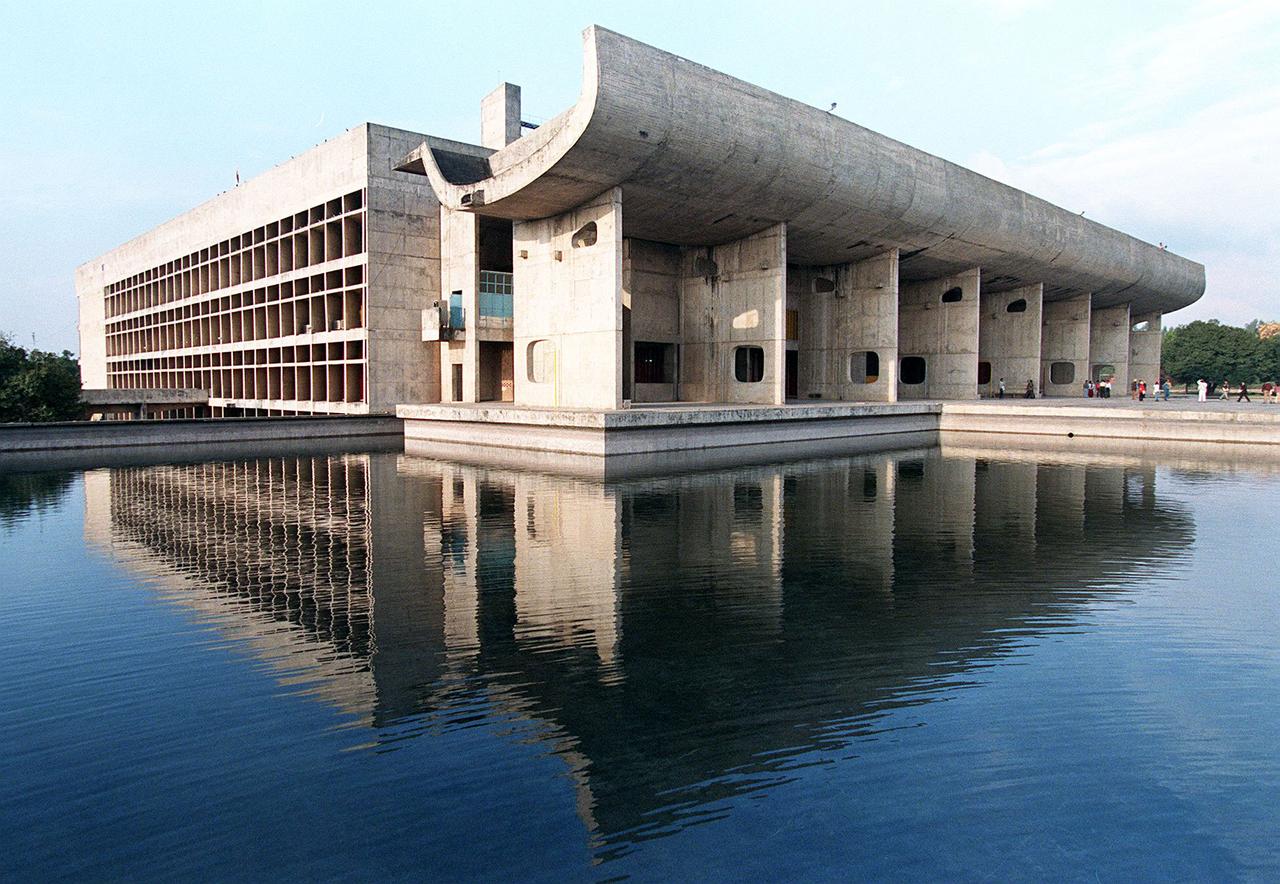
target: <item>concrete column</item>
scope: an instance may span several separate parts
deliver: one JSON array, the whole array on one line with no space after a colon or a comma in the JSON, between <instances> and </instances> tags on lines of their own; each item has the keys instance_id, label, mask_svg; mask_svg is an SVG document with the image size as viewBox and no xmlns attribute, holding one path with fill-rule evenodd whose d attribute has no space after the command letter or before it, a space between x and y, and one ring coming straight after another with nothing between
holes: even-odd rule
<instances>
[{"instance_id":1,"label":"concrete column","mask_svg":"<svg viewBox=\"0 0 1280 884\"><path fill-rule=\"evenodd\" d=\"M1129 335L1129 370L1131 377L1146 380L1150 388L1159 381L1161 370L1162 342L1162 318L1159 312L1131 315L1132 324Z\"/></svg>"},{"instance_id":2,"label":"concrete column","mask_svg":"<svg viewBox=\"0 0 1280 884\"><path fill-rule=\"evenodd\" d=\"M442 345L440 364L441 376L441 402L453 401L453 365L462 365L462 402L478 402L479 345L478 338L479 238L479 219L476 215L441 207L441 298L447 305L455 292L461 292L465 329L461 340L454 340Z\"/></svg>"},{"instance_id":3,"label":"concrete column","mask_svg":"<svg viewBox=\"0 0 1280 884\"><path fill-rule=\"evenodd\" d=\"M976 268L953 276L927 281L899 284L898 339L899 362L898 395L900 399L973 399L977 397L977 383L980 271ZM908 358L924 359L925 377L922 383L904 383L902 368Z\"/></svg>"},{"instance_id":4,"label":"concrete column","mask_svg":"<svg viewBox=\"0 0 1280 884\"><path fill-rule=\"evenodd\" d=\"M898 253L895 249L869 259L831 267L788 267L788 304L799 313L798 393L801 399L892 402L897 400L898 316Z\"/></svg>"},{"instance_id":5,"label":"concrete column","mask_svg":"<svg viewBox=\"0 0 1280 884\"><path fill-rule=\"evenodd\" d=\"M602 484L513 473L515 547L514 575L517 640L526 638L544 647L558 636L567 650L580 644L583 634L590 634L601 665L614 664L619 640L619 564L622 560L621 501L613 489ZM555 573L558 579L549 582L547 574Z\"/></svg>"},{"instance_id":6,"label":"concrete column","mask_svg":"<svg viewBox=\"0 0 1280 884\"><path fill-rule=\"evenodd\" d=\"M1082 395L1083 384L1088 375L1089 364L1091 299L1089 295L1082 295L1071 299L1044 301L1042 315L1040 388L1043 396L1078 397Z\"/></svg>"},{"instance_id":7,"label":"concrete column","mask_svg":"<svg viewBox=\"0 0 1280 884\"><path fill-rule=\"evenodd\" d=\"M1042 311L1043 285L1035 284L996 294L983 292L980 299L979 342L978 349L981 379L983 362L989 366L989 379L980 385L979 394L983 396L997 396L999 381L1004 378L1007 390L1006 396L1017 397L1024 395L1028 379L1034 383L1036 395L1040 395Z\"/></svg>"},{"instance_id":8,"label":"concrete column","mask_svg":"<svg viewBox=\"0 0 1280 884\"><path fill-rule=\"evenodd\" d=\"M622 213L621 188L614 188L570 212L551 218L513 223L514 272L514 400L517 404L577 408L618 409L622 402Z\"/></svg>"},{"instance_id":9,"label":"concrete column","mask_svg":"<svg viewBox=\"0 0 1280 884\"><path fill-rule=\"evenodd\" d=\"M1104 373L1114 376L1112 397L1128 396L1129 387L1129 353L1130 309L1128 304L1111 307L1091 309L1089 354L1090 358L1089 377L1099 381ZM1114 372L1107 372L1105 366L1113 366Z\"/></svg>"},{"instance_id":10,"label":"concrete column","mask_svg":"<svg viewBox=\"0 0 1280 884\"><path fill-rule=\"evenodd\" d=\"M500 149L517 140L521 134L521 90L519 86L504 82L481 100L481 145L493 149Z\"/></svg>"},{"instance_id":11,"label":"concrete column","mask_svg":"<svg viewBox=\"0 0 1280 884\"><path fill-rule=\"evenodd\" d=\"M683 353L681 368L681 399L692 401L773 404L785 403L786 224L778 224L751 236L721 246L684 249L680 280ZM763 357L763 377L759 380L738 380L736 363L741 357L749 370L751 360ZM750 348L759 348L760 354L750 353ZM749 352L739 358L739 348Z\"/></svg>"},{"instance_id":12,"label":"concrete column","mask_svg":"<svg viewBox=\"0 0 1280 884\"><path fill-rule=\"evenodd\" d=\"M677 348L681 345L680 296L681 250L678 246L627 238L623 247L623 285L624 317L629 310L631 341L666 345L665 382L634 382L634 371L627 375L633 379L631 387L623 396L637 402L673 401L679 396L676 357ZM634 366L634 346L628 347L624 339L624 364L630 368Z\"/></svg>"}]
</instances>

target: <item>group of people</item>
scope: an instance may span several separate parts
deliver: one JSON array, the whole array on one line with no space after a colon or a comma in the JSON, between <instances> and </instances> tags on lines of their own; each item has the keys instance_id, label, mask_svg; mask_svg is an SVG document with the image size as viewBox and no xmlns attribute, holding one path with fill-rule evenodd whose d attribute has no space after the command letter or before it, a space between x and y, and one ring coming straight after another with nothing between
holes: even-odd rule
<instances>
[{"instance_id":1,"label":"group of people","mask_svg":"<svg viewBox=\"0 0 1280 884\"><path fill-rule=\"evenodd\" d=\"M1088 398L1111 398L1112 380L1109 378L1098 380L1087 379L1084 383L1083 388L1084 397Z\"/></svg>"},{"instance_id":2,"label":"group of people","mask_svg":"<svg viewBox=\"0 0 1280 884\"><path fill-rule=\"evenodd\" d=\"M1260 390L1264 404L1275 404L1280 402L1280 383L1268 381L1262 384ZM1215 389L1219 389L1219 385L1209 383L1202 379L1197 379L1198 401L1205 402ZM1240 382L1235 393L1237 402L1251 402L1246 382ZM1227 379L1221 383L1218 399L1223 401L1228 400L1232 394L1232 385Z\"/></svg>"},{"instance_id":3,"label":"group of people","mask_svg":"<svg viewBox=\"0 0 1280 884\"><path fill-rule=\"evenodd\" d=\"M1033 380L1029 379L1027 383L1023 394L1023 398L1028 399L1032 399L1036 398L1035 385ZM1003 399L1006 394L1006 384L1004 378L1000 378L998 382L998 398Z\"/></svg>"},{"instance_id":4,"label":"group of people","mask_svg":"<svg viewBox=\"0 0 1280 884\"><path fill-rule=\"evenodd\" d=\"M1170 381L1167 377L1149 385L1145 379L1132 380L1130 384L1130 398L1139 401L1145 401L1149 396L1154 401L1169 401L1171 393L1171 386ZM1086 398L1111 398L1114 378L1108 377L1097 380L1085 380L1083 387L1083 393Z\"/></svg>"}]
</instances>

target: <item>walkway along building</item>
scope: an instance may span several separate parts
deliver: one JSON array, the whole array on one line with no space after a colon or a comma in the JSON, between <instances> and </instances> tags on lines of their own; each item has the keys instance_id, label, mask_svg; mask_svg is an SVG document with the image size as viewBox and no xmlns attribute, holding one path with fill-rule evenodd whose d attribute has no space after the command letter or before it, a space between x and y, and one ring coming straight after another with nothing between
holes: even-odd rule
<instances>
[{"instance_id":1,"label":"walkway along building","mask_svg":"<svg viewBox=\"0 0 1280 884\"><path fill-rule=\"evenodd\" d=\"M1189 305L1204 292L1203 266L824 112L594 26L585 32L583 89L577 104L535 129L520 120L520 88L504 83L481 103L481 146L370 124L360 126L80 267L77 276L84 385L93 388L196 388L207 392L210 414L390 413L400 406L494 401L571 410L617 410L629 404L671 402L767 405L975 398L993 392L1000 377L1018 394L1030 379L1044 396L1075 396L1089 377L1155 380L1159 372L1161 314Z\"/></svg>"}]
</instances>

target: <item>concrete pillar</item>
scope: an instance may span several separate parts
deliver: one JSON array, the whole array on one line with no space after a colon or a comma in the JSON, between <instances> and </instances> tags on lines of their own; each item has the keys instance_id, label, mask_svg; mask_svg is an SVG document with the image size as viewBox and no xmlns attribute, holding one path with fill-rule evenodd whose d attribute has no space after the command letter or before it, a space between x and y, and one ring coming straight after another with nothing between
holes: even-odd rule
<instances>
[{"instance_id":1,"label":"concrete pillar","mask_svg":"<svg viewBox=\"0 0 1280 884\"><path fill-rule=\"evenodd\" d=\"M1043 396L1076 397L1082 396L1083 384L1088 375L1089 362L1091 297L1086 294L1071 299L1044 301L1042 311L1040 388Z\"/></svg>"},{"instance_id":2,"label":"concrete pillar","mask_svg":"<svg viewBox=\"0 0 1280 884\"><path fill-rule=\"evenodd\" d=\"M898 310L898 251L894 249L870 259L831 267L788 267L788 307L798 312L798 393L800 399L897 402Z\"/></svg>"},{"instance_id":3,"label":"concrete pillar","mask_svg":"<svg viewBox=\"0 0 1280 884\"><path fill-rule=\"evenodd\" d=\"M573 479L513 473L515 550L514 575L517 641L525 637L543 648L558 636L567 650L580 645L583 634L590 635L601 665L614 664L619 640L619 563L623 561L621 501L613 487ZM552 572L558 576L554 581L546 579Z\"/></svg>"},{"instance_id":4,"label":"concrete pillar","mask_svg":"<svg viewBox=\"0 0 1280 884\"><path fill-rule=\"evenodd\" d=\"M519 86L504 82L481 100L481 146L499 150L518 139L521 134L521 90Z\"/></svg>"},{"instance_id":5,"label":"concrete pillar","mask_svg":"<svg viewBox=\"0 0 1280 884\"><path fill-rule=\"evenodd\" d=\"M1161 372L1162 340L1162 317L1159 311L1141 314L1131 315L1132 324L1129 335L1129 372L1131 377L1138 379L1146 379L1151 390L1159 381Z\"/></svg>"},{"instance_id":6,"label":"concrete pillar","mask_svg":"<svg viewBox=\"0 0 1280 884\"><path fill-rule=\"evenodd\" d=\"M975 268L953 276L920 282L900 283L898 319L898 398L903 399L973 399L977 397L980 271ZM910 382L912 375L902 371L908 360L924 360L925 375L922 382Z\"/></svg>"},{"instance_id":7,"label":"concrete pillar","mask_svg":"<svg viewBox=\"0 0 1280 884\"><path fill-rule=\"evenodd\" d=\"M683 356L681 363L681 399L691 401L773 404L785 403L786 331L785 327L786 285L786 224L778 224L751 236L721 246L684 249L680 279ZM745 372L740 380L739 367Z\"/></svg>"},{"instance_id":8,"label":"concrete pillar","mask_svg":"<svg viewBox=\"0 0 1280 884\"><path fill-rule=\"evenodd\" d=\"M997 396L1000 378L1006 381L1006 396L1023 397L1029 379L1034 384L1036 395L1040 396L1042 310L1043 286L1039 283L996 294L983 291L980 298L981 312L979 323L979 396Z\"/></svg>"},{"instance_id":9,"label":"concrete pillar","mask_svg":"<svg viewBox=\"0 0 1280 884\"><path fill-rule=\"evenodd\" d=\"M1111 375L1113 379L1113 397L1128 396L1130 375L1129 364L1130 309L1128 304L1103 308L1091 307L1089 352L1090 356L1089 376L1095 380L1101 380L1103 375Z\"/></svg>"},{"instance_id":10,"label":"concrete pillar","mask_svg":"<svg viewBox=\"0 0 1280 884\"><path fill-rule=\"evenodd\" d=\"M633 381L623 396L637 402L673 401L679 397L677 370L677 354L681 343L680 299L681 249L677 246L626 237L623 248L623 283L624 317L630 316L630 347L624 337L624 363L630 370L623 375ZM650 377L643 382L634 378L635 341L649 345L663 345L664 371L662 381Z\"/></svg>"},{"instance_id":11,"label":"concrete pillar","mask_svg":"<svg viewBox=\"0 0 1280 884\"><path fill-rule=\"evenodd\" d=\"M622 403L622 188L613 188L570 212L550 218L513 224L514 274L514 401L518 404L556 407L618 409Z\"/></svg>"},{"instance_id":12,"label":"concrete pillar","mask_svg":"<svg viewBox=\"0 0 1280 884\"><path fill-rule=\"evenodd\" d=\"M473 214L449 209L441 206L441 299L448 305L455 292L460 292L465 328L461 338L442 345L440 364L441 402L454 401L453 377L455 365L462 365L462 402L478 402L479 343L478 338L479 236L479 218Z\"/></svg>"}]
</instances>

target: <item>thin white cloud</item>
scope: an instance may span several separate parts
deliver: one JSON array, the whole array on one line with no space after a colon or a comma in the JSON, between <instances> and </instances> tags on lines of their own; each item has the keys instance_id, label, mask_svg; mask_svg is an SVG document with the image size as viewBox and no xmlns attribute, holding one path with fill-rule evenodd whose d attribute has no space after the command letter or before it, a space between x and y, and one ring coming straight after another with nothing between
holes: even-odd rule
<instances>
[{"instance_id":1,"label":"thin white cloud","mask_svg":"<svg viewBox=\"0 0 1280 884\"><path fill-rule=\"evenodd\" d=\"M970 159L972 168L1152 242L1167 242L1172 250L1206 264L1207 293L1199 303L1173 317L1175 321L1213 316L1239 324L1255 317L1280 317L1280 180L1274 155L1280 142L1280 82L1264 72L1277 69L1272 50L1280 36L1280 4L1250 2L1199 4L1187 17L1162 26L1123 49L1096 72L1089 87L1114 98L1109 116L1093 121L1064 140L1011 160L984 152Z\"/></svg>"}]
</instances>

